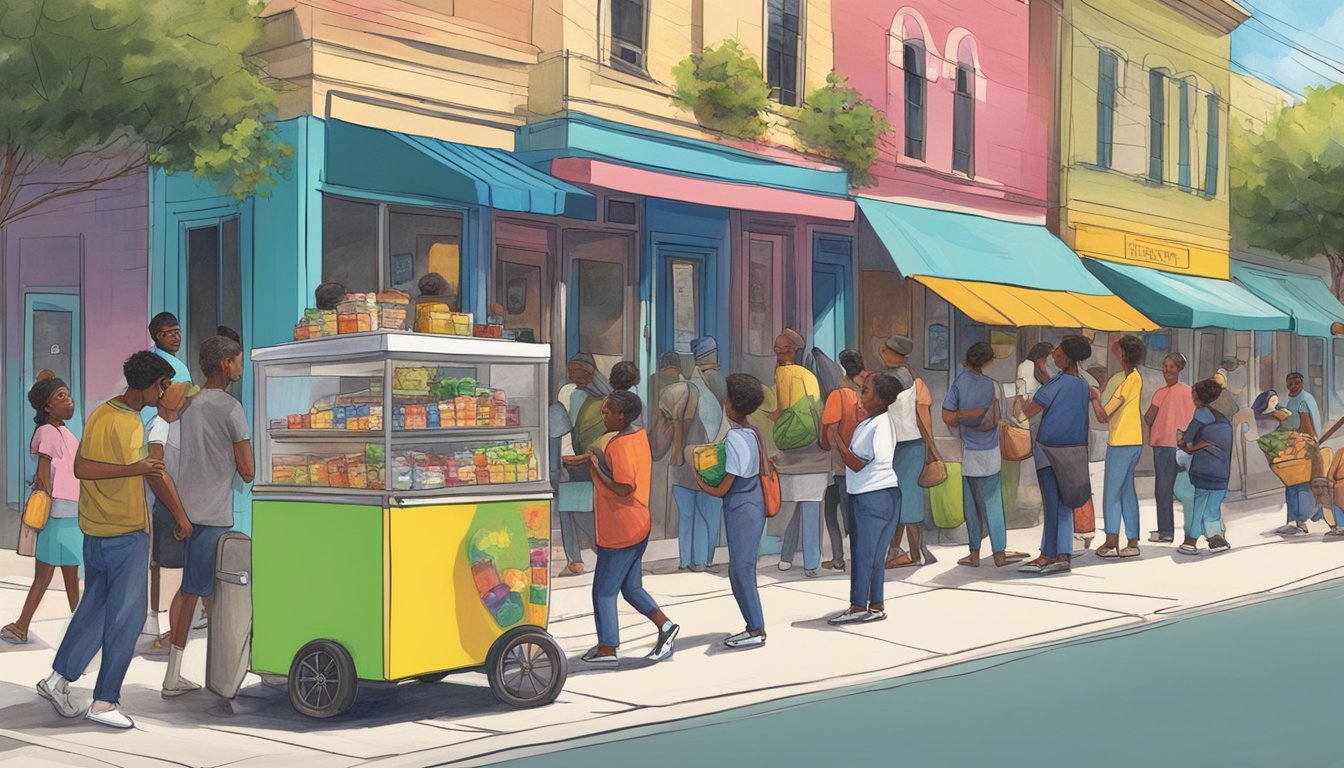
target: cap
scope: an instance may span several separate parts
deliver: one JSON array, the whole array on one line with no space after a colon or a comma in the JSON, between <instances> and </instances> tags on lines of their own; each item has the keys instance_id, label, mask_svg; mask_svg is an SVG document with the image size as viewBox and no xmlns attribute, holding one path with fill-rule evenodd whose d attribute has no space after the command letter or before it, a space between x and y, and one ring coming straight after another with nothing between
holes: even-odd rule
<instances>
[{"instance_id":1,"label":"cap","mask_svg":"<svg viewBox=\"0 0 1344 768\"><path fill-rule=\"evenodd\" d=\"M694 339L691 345L692 354L697 361L703 359L716 357L718 349L716 340L712 337L705 336Z\"/></svg>"},{"instance_id":2,"label":"cap","mask_svg":"<svg viewBox=\"0 0 1344 768\"><path fill-rule=\"evenodd\" d=\"M894 335L887 337L884 343L885 348L904 356L908 356L913 353L914 343L910 338L898 335Z\"/></svg>"}]
</instances>

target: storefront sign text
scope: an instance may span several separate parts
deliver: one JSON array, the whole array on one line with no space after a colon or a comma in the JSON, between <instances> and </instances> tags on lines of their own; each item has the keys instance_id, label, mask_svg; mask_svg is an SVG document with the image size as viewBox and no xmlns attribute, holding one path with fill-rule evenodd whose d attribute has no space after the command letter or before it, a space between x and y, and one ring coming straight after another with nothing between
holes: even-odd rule
<instances>
[{"instance_id":1,"label":"storefront sign text","mask_svg":"<svg viewBox=\"0 0 1344 768\"><path fill-rule=\"evenodd\" d=\"M1189 269L1191 261L1190 249L1175 244L1129 236L1126 237L1124 258L1130 261L1176 269Z\"/></svg>"}]
</instances>

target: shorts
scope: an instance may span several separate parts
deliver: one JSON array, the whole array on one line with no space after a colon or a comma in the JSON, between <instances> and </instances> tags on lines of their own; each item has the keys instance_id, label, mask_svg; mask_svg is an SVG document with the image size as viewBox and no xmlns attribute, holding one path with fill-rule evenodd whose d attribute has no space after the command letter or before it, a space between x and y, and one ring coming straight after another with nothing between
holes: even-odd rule
<instances>
[{"instance_id":1,"label":"shorts","mask_svg":"<svg viewBox=\"0 0 1344 768\"><path fill-rule=\"evenodd\" d=\"M156 499L154 502L152 520L152 540L151 563L161 568L179 569L183 567L183 556L184 542L174 539L175 520L166 505Z\"/></svg>"},{"instance_id":2,"label":"shorts","mask_svg":"<svg viewBox=\"0 0 1344 768\"><path fill-rule=\"evenodd\" d=\"M193 525L193 534L184 542L182 589L183 593L199 597L208 597L213 594L219 539L232 528L224 526Z\"/></svg>"},{"instance_id":3,"label":"shorts","mask_svg":"<svg viewBox=\"0 0 1344 768\"><path fill-rule=\"evenodd\" d=\"M83 535L79 526L78 518L51 517L44 528L37 533L35 556L37 560L48 565L59 567L73 567L82 565Z\"/></svg>"}]
</instances>

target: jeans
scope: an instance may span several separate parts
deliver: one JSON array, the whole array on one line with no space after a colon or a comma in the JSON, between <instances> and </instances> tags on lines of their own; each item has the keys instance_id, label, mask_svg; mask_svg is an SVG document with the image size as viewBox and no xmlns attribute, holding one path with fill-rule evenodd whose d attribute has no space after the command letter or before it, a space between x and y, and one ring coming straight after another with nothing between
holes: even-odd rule
<instances>
[{"instance_id":1,"label":"jeans","mask_svg":"<svg viewBox=\"0 0 1344 768\"><path fill-rule=\"evenodd\" d=\"M923 470L926 456L926 448L922 439L897 443L892 466L897 474L899 487L910 492L902 492L899 520L900 524L921 524L925 519L924 494L918 484L919 478Z\"/></svg>"},{"instance_id":2,"label":"jeans","mask_svg":"<svg viewBox=\"0 0 1344 768\"><path fill-rule=\"evenodd\" d=\"M756 580L757 559L766 525L764 501L758 477L737 477L724 500L724 521L729 557L729 579L732 592L744 619L747 631L764 631L764 618Z\"/></svg>"},{"instance_id":3,"label":"jeans","mask_svg":"<svg viewBox=\"0 0 1344 768\"><path fill-rule=\"evenodd\" d=\"M1175 495L1174 490L1179 468L1176 459L1176 448L1166 447L1153 447L1152 451L1155 477L1155 492L1157 520L1157 529L1159 533L1170 535L1174 534L1174 507Z\"/></svg>"},{"instance_id":4,"label":"jeans","mask_svg":"<svg viewBox=\"0 0 1344 768\"><path fill-rule=\"evenodd\" d=\"M597 557L592 593L599 646L617 647L619 643L619 626L616 597L622 594L626 601L644 616L650 616L659 610L658 605L642 586L641 561L648 544L648 538L633 546L622 548L611 548L597 547Z\"/></svg>"},{"instance_id":5,"label":"jeans","mask_svg":"<svg viewBox=\"0 0 1344 768\"><path fill-rule=\"evenodd\" d=\"M1226 489L1218 490L1209 490L1196 488L1193 512L1186 518L1185 531L1186 537L1194 539L1224 535L1224 528L1221 518L1221 506L1227 493Z\"/></svg>"},{"instance_id":6,"label":"jeans","mask_svg":"<svg viewBox=\"0 0 1344 768\"><path fill-rule=\"evenodd\" d=\"M1103 514L1105 531L1108 536L1120 534L1122 524L1129 538L1136 541L1140 538L1138 497L1135 486L1135 473L1142 451L1142 446L1108 446L1106 455L1103 496Z\"/></svg>"},{"instance_id":7,"label":"jeans","mask_svg":"<svg viewBox=\"0 0 1344 768\"><path fill-rule=\"evenodd\" d=\"M844 540L846 536L850 537L849 551L853 552L853 541L854 521L851 500L846 488L846 479L844 475L836 475L834 484L828 487L824 499L824 520L831 547L832 561L842 561L845 555Z\"/></svg>"},{"instance_id":8,"label":"jeans","mask_svg":"<svg viewBox=\"0 0 1344 768\"><path fill-rule=\"evenodd\" d=\"M1071 555L1073 543L1073 510L1065 506L1060 497L1058 483L1052 467L1045 467L1036 471L1044 508L1041 550L1043 556L1053 559L1062 554Z\"/></svg>"},{"instance_id":9,"label":"jeans","mask_svg":"<svg viewBox=\"0 0 1344 768\"><path fill-rule=\"evenodd\" d=\"M95 701L119 703L122 683L134 654L136 640L144 623L147 609L147 576L150 541L148 533L135 532L113 537L84 536L83 549L85 576L85 590L58 649L52 669L66 679L73 682L81 676L101 648L102 658L93 695Z\"/></svg>"},{"instance_id":10,"label":"jeans","mask_svg":"<svg viewBox=\"0 0 1344 768\"><path fill-rule=\"evenodd\" d=\"M1004 518L1001 487L1001 475L997 473L987 477L963 477L963 507L968 536L968 544L971 552L979 552L984 534L981 522L982 515L987 525L992 552L1002 552L1006 550L1006 526Z\"/></svg>"},{"instance_id":11,"label":"jeans","mask_svg":"<svg viewBox=\"0 0 1344 768\"><path fill-rule=\"evenodd\" d=\"M894 535L898 520L897 510L900 504L901 492L897 487L856 494L851 497L855 527L853 532L854 544L851 577L850 600L852 606L882 605L884 601L885 559L887 546Z\"/></svg>"},{"instance_id":12,"label":"jeans","mask_svg":"<svg viewBox=\"0 0 1344 768\"><path fill-rule=\"evenodd\" d=\"M723 515L723 499L696 489L673 486L672 491L679 515L679 548L680 566L685 567L693 565L708 565L713 562L715 549L718 543Z\"/></svg>"},{"instance_id":13,"label":"jeans","mask_svg":"<svg viewBox=\"0 0 1344 768\"><path fill-rule=\"evenodd\" d=\"M811 501L794 502L794 513L787 526L782 541L781 562L791 562L798 548L800 526L805 570L816 570L821 564L821 502Z\"/></svg>"},{"instance_id":14,"label":"jeans","mask_svg":"<svg viewBox=\"0 0 1344 768\"><path fill-rule=\"evenodd\" d=\"M1285 489L1288 522L1292 524L1308 521L1313 515L1315 508L1315 501L1310 489L1310 483L1305 483L1289 487Z\"/></svg>"},{"instance_id":15,"label":"jeans","mask_svg":"<svg viewBox=\"0 0 1344 768\"><path fill-rule=\"evenodd\" d=\"M581 535L586 537L595 544L595 521L593 512L582 512L560 511L559 515L563 550L569 563L582 563Z\"/></svg>"}]
</instances>

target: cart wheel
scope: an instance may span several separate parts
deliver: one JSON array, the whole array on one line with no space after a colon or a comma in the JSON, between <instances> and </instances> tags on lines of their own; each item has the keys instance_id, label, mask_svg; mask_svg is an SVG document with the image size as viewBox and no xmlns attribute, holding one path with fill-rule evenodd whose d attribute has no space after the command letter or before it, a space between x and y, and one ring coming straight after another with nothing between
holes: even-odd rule
<instances>
[{"instance_id":1,"label":"cart wheel","mask_svg":"<svg viewBox=\"0 0 1344 768\"><path fill-rule=\"evenodd\" d=\"M419 676L414 679L422 683L431 684L440 682L448 676L449 672L443 671Z\"/></svg>"},{"instance_id":2,"label":"cart wheel","mask_svg":"<svg viewBox=\"0 0 1344 768\"><path fill-rule=\"evenodd\" d=\"M550 704L558 697L567 676L567 660L553 639L543 631L533 628L522 628L500 638L488 654L486 668L490 688L499 700L514 707L527 708Z\"/></svg>"},{"instance_id":3,"label":"cart wheel","mask_svg":"<svg viewBox=\"0 0 1344 768\"><path fill-rule=\"evenodd\" d=\"M329 718L345 713L355 702L358 683L352 659L347 651L339 644L326 640L318 640L309 643L296 654L288 676L288 691L291 704L298 713L315 718Z\"/></svg>"}]
</instances>

